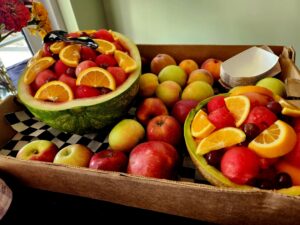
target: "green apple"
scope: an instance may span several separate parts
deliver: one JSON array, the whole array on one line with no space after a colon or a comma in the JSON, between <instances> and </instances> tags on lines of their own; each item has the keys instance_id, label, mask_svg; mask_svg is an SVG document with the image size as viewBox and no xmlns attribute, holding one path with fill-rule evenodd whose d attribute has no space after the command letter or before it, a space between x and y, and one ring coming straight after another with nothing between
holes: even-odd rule
<instances>
[{"instance_id":1,"label":"green apple","mask_svg":"<svg viewBox=\"0 0 300 225\"><path fill-rule=\"evenodd\" d=\"M168 65L162 69L158 75L159 82L161 83L164 81L170 80L174 81L180 85L182 87L184 87L186 83L187 78L187 74L185 72L180 66L174 65Z\"/></svg>"},{"instance_id":2,"label":"green apple","mask_svg":"<svg viewBox=\"0 0 300 225\"><path fill-rule=\"evenodd\" d=\"M272 77L267 77L258 81L256 84L258 86L264 87L270 90L275 94L280 95L278 96L284 97L286 95L285 84L279 79Z\"/></svg>"},{"instance_id":3,"label":"green apple","mask_svg":"<svg viewBox=\"0 0 300 225\"><path fill-rule=\"evenodd\" d=\"M192 100L201 101L205 99L214 95L214 91L211 85L203 81L194 81L186 86L183 91L182 94L181 99L188 99Z\"/></svg>"},{"instance_id":4,"label":"green apple","mask_svg":"<svg viewBox=\"0 0 300 225\"><path fill-rule=\"evenodd\" d=\"M87 147L81 144L71 144L61 149L56 155L54 159L53 163L68 165L83 167L88 167L89 165L90 160L93 155L93 152Z\"/></svg>"},{"instance_id":5,"label":"green apple","mask_svg":"<svg viewBox=\"0 0 300 225\"><path fill-rule=\"evenodd\" d=\"M108 138L109 147L115 151L122 151L129 152L133 148L144 138L145 134L145 130L143 126L140 123L133 119L124 119L114 126L110 132Z\"/></svg>"},{"instance_id":6,"label":"green apple","mask_svg":"<svg viewBox=\"0 0 300 225\"><path fill-rule=\"evenodd\" d=\"M42 161L49 162L53 162L54 158L57 154L58 150L57 146L52 142L47 140L37 140L30 142L23 146L18 152L16 156L17 159L32 160Z\"/></svg>"},{"instance_id":7,"label":"green apple","mask_svg":"<svg viewBox=\"0 0 300 225\"><path fill-rule=\"evenodd\" d=\"M161 83L160 83L156 89L156 96L164 102L166 106L171 107L178 101L180 100L180 96L182 91L180 85L174 81L169 80Z\"/></svg>"},{"instance_id":8,"label":"green apple","mask_svg":"<svg viewBox=\"0 0 300 225\"><path fill-rule=\"evenodd\" d=\"M144 73L146 74L142 74L139 81L139 95L143 97L150 97L154 95L156 89L159 84L158 77L156 74L150 73Z\"/></svg>"}]
</instances>

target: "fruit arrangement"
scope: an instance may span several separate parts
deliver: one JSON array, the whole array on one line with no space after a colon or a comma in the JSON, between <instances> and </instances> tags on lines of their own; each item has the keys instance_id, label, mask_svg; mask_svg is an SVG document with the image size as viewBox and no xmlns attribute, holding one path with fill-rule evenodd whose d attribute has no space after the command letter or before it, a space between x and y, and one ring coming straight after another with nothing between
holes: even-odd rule
<instances>
[{"instance_id":1,"label":"fruit arrangement","mask_svg":"<svg viewBox=\"0 0 300 225\"><path fill-rule=\"evenodd\" d=\"M28 95L21 94L20 98L35 115L49 117L54 123L54 127L65 131L82 133L90 132L91 124L99 125L99 120L110 118L110 114L124 116L128 109L128 97L136 100L135 119L121 119L118 123L112 122L107 138L109 147L94 154L90 149L81 157L86 159L83 164L70 162L76 158L75 149L86 149L86 146L75 145L63 150L56 150L50 162L80 166L96 169L118 171L136 175L168 179L175 179L186 147L195 165L208 181L218 186L245 187L250 188L273 189L284 192L300 185L298 175L299 166L298 155L299 110L283 99L285 92L283 82L276 78L266 78L258 82L256 86L247 86L235 87L228 92L219 84L221 60L214 58L209 58L200 64L189 58L177 62L172 56L164 53L158 54L147 62L143 61L143 74L140 75L140 57L133 44L123 36L115 32L105 32L113 38L107 41L112 43L136 63L129 72L122 66L116 55L116 50L112 53L101 52L92 60L88 59L91 55L84 53L73 72L76 77L75 88L69 82L68 69L64 71L58 80L47 82L38 88L39 81L38 77L53 77L48 74L62 70L61 63L65 63L57 52L59 59L52 67L51 73L44 68L40 75L27 84L26 78L30 72L25 72L19 86L20 90L26 90ZM61 82L72 87L73 98L64 102L51 102L39 99L40 88L53 82ZM87 74L95 74L94 69L115 82L113 86L109 81L106 87L94 88L95 92L91 88L98 80L89 80L91 86L79 84ZM34 58L28 67L31 68L39 59ZM111 63L113 53L117 65ZM64 115L61 111L71 113L72 117ZM21 150L17 157L25 159ZM86 117L77 116L83 112ZM70 156L67 161L61 159ZM122 111L117 109L122 104ZM103 117L102 112L108 113ZM41 59L49 57L44 55ZM87 36L93 37L94 33ZM124 102L127 107L123 107Z\"/></svg>"},{"instance_id":2,"label":"fruit arrangement","mask_svg":"<svg viewBox=\"0 0 300 225\"><path fill-rule=\"evenodd\" d=\"M300 110L269 89L256 84L256 86L239 86L232 89L226 94L214 96L200 103L195 110L190 113L186 121L184 129L186 143L190 154L196 166L206 178L213 184L220 186L224 186L244 188L256 188L274 190L291 194L298 194L300 161L298 157L299 151L299 114Z\"/></svg>"},{"instance_id":3,"label":"fruit arrangement","mask_svg":"<svg viewBox=\"0 0 300 225\"><path fill-rule=\"evenodd\" d=\"M119 119L127 112L130 107L132 102L138 91L138 82L141 70L141 62L139 52L134 43L123 35L116 32L101 29L99 30L92 30L69 33L58 31L48 34L48 40L44 39L44 44L42 49L31 59L19 80L18 87L18 97L31 112L38 118L47 124L62 131L81 134L87 133L98 130L111 125ZM56 35L62 39L56 39L52 37Z\"/></svg>"}]
</instances>

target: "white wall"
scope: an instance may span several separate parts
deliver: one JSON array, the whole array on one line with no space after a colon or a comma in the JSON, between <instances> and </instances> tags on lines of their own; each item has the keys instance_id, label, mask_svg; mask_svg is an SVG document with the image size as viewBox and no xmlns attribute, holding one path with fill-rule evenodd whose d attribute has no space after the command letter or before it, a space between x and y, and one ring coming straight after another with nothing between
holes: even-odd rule
<instances>
[{"instance_id":1,"label":"white wall","mask_svg":"<svg viewBox=\"0 0 300 225\"><path fill-rule=\"evenodd\" d=\"M221 44L231 44L236 45L241 44L262 45L260 44L275 45L282 45L293 46L296 50L296 52L300 52L300 0L192 0L103 0L107 26L112 29L123 33L129 36L137 43L166 43ZM300 65L300 56L297 59L297 65Z\"/></svg>"}]
</instances>

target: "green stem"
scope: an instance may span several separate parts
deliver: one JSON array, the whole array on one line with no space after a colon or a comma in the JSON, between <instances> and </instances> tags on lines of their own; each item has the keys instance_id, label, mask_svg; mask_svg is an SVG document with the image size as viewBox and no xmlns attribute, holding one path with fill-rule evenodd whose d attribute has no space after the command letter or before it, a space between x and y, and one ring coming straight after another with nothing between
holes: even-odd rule
<instances>
[{"instance_id":1,"label":"green stem","mask_svg":"<svg viewBox=\"0 0 300 225\"><path fill-rule=\"evenodd\" d=\"M13 31L9 31L9 32L5 34L5 35L0 37L0 42L4 40L6 38L13 33L15 32Z\"/></svg>"}]
</instances>

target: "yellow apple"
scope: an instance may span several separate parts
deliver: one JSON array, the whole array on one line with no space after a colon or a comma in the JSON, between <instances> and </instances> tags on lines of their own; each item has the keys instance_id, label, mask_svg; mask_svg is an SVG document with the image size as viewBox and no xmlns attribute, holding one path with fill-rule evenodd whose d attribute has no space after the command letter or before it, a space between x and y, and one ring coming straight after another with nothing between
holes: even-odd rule
<instances>
[{"instance_id":1,"label":"yellow apple","mask_svg":"<svg viewBox=\"0 0 300 225\"><path fill-rule=\"evenodd\" d=\"M93 155L93 152L87 147L81 144L71 144L61 149L56 155L54 159L53 163L68 165L83 167L88 167L89 165L90 160Z\"/></svg>"}]
</instances>

